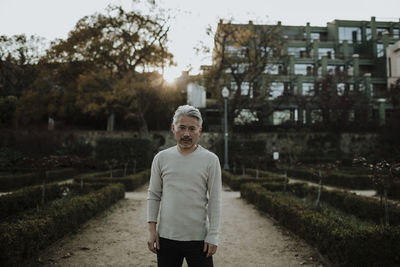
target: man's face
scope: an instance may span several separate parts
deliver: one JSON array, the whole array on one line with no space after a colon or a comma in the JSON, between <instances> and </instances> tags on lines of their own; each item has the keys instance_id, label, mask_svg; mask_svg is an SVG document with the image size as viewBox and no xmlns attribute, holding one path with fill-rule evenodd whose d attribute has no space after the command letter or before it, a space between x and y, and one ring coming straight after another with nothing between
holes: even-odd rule
<instances>
[{"instance_id":1,"label":"man's face","mask_svg":"<svg viewBox=\"0 0 400 267\"><path fill-rule=\"evenodd\" d=\"M176 121L176 125L172 124L172 132L173 132L178 145L182 150L190 150L194 149L202 130L197 119L193 117L183 115Z\"/></svg>"}]
</instances>

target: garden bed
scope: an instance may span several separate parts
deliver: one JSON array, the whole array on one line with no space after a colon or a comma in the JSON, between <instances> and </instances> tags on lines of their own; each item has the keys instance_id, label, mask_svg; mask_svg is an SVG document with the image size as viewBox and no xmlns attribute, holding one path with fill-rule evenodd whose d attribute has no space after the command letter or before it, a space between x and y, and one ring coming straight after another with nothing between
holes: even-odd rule
<instances>
[{"instance_id":1,"label":"garden bed","mask_svg":"<svg viewBox=\"0 0 400 267\"><path fill-rule=\"evenodd\" d=\"M75 182L79 183L83 182L84 183L120 183L124 184L126 191L132 191L139 187L145 183L150 180L150 169L142 171L136 174L130 175L123 177L115 177L111 178L106 174L110 172L95 173L83 175L74 179Z\"/></svg>"},{"instance_id":2,"label":"garden bed","mask_svg":"<svg viewBox=\"0 0 400 267\"><path fill-rule=\"evenodd\" d=\"M255 182L259 183L275 181L276 182L282 182L284 181L284 177L280 175L276 175L276 174L268 176L266 175L258 177L259 178L246 175L244 176L238 175L234 175L224 170L222 172L222 179L223 183L227 184L231 189L235 191L239 191L242 184L247 183Z\"/></svg>"},{"instance_id":3,"label":"garden bed","mask_svg":"<svg viewBox=\"0 0 400 267\"><path fill-rule=\"evenodd\" d=\"M342 266L398 266L400 263L399 255L400 247L400 225L395 226L384 227L369 220L365 221L355 216L336 209L328 204L323 203L316 207L315 202L311 202L297 196L303 194L291 194L290 191L295 192L297 187L289 185L289 193L277 192L270 191L278 188L282 188L282 185L275 185L255 183L248 183L241 186L241 196L261 210L271 215L281 224L289 229L303 238L310 244L318 248L320 252L328 257L335 265ZM300 188L306 186L301 184Z\"/></svg>"},{"instance_id":4,"label":"garden bed","mask_svg":"<svg viewBox=\"0 0 400 267\"><path fill-rule=\"evenodd\" d=\"M36 255L40 251L65 235L65 234L75 230L86 221L98 213L104 210L117 201L124 198L125 190L123 184L113 184L111 185L96 185L84 187L85 190L78 192L83 189L78 185L71 185L69 193L65 196L48 201L44 206L23 211L16 211L10 216L2 219L0 223L0 266L22 266L24 261L28 260ZM59 185L59 187L65 188L66 185ZM56 195L60 192L54 189Z\"/></svg>"},{"instance_id":5,"label":"garden bed","mask_svg":"<svg viewBox=\"0 0 400 267\"><path fill-rule=\"evenodd\" d=\"M16 190L25 187L39 184L43 183L43 180L46 180L46 183L65 180L67 179L71 179L80 172L79 170L71 168L62 169L52 170L46 172L46 176L42 173L38 172L34 172L18 174L4 175L0 176L0 192L6 192Z\"/></svg>"}]
</instances>

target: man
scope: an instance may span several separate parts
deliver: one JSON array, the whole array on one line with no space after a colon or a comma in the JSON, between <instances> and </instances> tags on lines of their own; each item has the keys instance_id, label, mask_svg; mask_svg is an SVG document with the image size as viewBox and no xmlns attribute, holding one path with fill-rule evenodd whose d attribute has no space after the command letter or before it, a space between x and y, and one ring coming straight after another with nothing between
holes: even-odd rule
<instances>
[{"instance_id":1,"label":"man","mask_svg":"<svg viewBox=\"0 0 400 267\"><path fill-rule=\"evenodd\" d=\"M216 253L218 242L218 234L221 205L221 170L219 161L217 156L197 143L202 130L202 117L198 109L188 105L179 107L175 112L171 129L175 137L177 145L160 152L153 159L150 182L147 200L147 219L149 230L148 249L157 254L158 267L169 267L182 266L184 257L190 267L198 266L204 267L213 266L212 256ZM158 233L156 227L159 211L160 215L158 227Z\"/></svg>"}]
</instances>

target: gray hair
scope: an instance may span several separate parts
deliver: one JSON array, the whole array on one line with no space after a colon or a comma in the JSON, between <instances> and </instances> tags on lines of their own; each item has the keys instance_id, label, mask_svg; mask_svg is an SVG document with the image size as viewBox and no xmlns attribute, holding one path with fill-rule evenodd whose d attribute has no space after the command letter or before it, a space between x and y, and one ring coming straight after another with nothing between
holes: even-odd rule
<instances>
[{"instance_id":1,"label":"gray hair","mask_svg":"<svg viewBox=\"0 0 400 267\"><path fill-rule=\"evenodd\" d=\"M183 106L179 106L175 112L173 118L173 124L176 125L178 119L182 116L187 116L192 117L197 119L199 123L199 126L202 127L202 121L203 123L202 117L200 111L196 108L192 106L188 105L181 105Z\"/></svg>"}]
</instances>

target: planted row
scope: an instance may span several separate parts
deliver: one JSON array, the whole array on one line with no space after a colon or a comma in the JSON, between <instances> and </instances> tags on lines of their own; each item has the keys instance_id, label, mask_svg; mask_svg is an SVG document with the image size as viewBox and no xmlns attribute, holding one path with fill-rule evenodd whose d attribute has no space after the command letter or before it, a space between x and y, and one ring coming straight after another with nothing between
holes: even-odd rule
<instances>
[{"instance_id":1,"label":"planted row","mask_svg":"<svg viewBox=\"0 0 400 267\"><path fill-rule=\"evenodd\" d=\"M124 184L126 190L128 191L132 191L149 181L150 175L150 170L148 169L136 174L123 177L116 177L110 178L109 176L103 177L96 175L91 174L89 175L82 175L81 177L77 177L73 180L76 182L91 183L120 183Z\"/></svg>"},{"instance_id":2,"label":"planted row","mask_svg":"<svg viewBox=\"0 0 400 267\"><path fill-rule=\"evenodd\" d=\"M247 183L254 182L258 182L260 183L265 182L269 182L273 181L278 182L282 182L284 181L284 177L274 174L276 175L267 176L267 175L256 178L257 177L247 176L240 176L234 175L229 172L223 170L222 173L222 179L223 183L227 184L231 189L235 191L239 191L242 184Z\"/></svg>"},{"instance_id":3,"label":"planted row","mask_svg":"<svg viewBox=\"0 0 400 267\"><path fill-rule=\"evenodd\" d=\"M51 170L46 172L46 174L38 172L30 173L16 174L0 176L0 192L6 192L22 188L28 186L39 184L43 183L44 178L48 182L62 181L66 179L73 178L74 175L78 174L78 170L70 168L65 169Z\"/></svg>"},{"instance_id":4,"label":"planted row","mask_svg":"<svg viewBox=\"0 0 400 267\"><path fill-rule=\"evenodd\" d=\"M81 185L79 184L66 184L60 185L56 183L51 183L44 186L40 185L26 187L8 194L0 196L0 220L3 220L5 218L27 210L35 208L40 207L56 199L60 199L64 195L75 193L83 194L88 192L94 188L99 188L100 185L96 185L92 184L89 186L86 184ZM101 185L105 187L105 184Z\"/></svg>"},{"instance_id":5,"label":"planted row","mask_svg":"<svg viewBox=\"0 0 400 267\"><path fill-rule=\"evenodd\" d=\"M360 190L373 189L374 186L372 181L367 174L359 174L355 175L351 174L347 174L338 172L335 172L322 177L322 181L324 185L327 185L356 190ZM287 169L287 175L295 179L305 180L310 181L315 183L319 183L320 179L317 173L311 170L301 169Z\"/></svg>"},{"instance_id":6,"label":"planted row","mask_svg":"<svg viewBox=\"0 0 400 267\"><path fill-rule=\"evenodd\" d=\"M38 211L32 210L10 220L5 220L0 223L0 266L23 266L25 261L37 255L40 250L48 246L68 233L77 229L83 223L99 212L101 212L120 199L124 198L125 191L123 184L112 184L84 195L79 195L69 198L64 198L58 201L51 202L44 208Z\"/></svg>"},{"instance_id":7,"label":"planted row","mask_svg":"<svg viewBox=\"0 0 400 267\"><path fill-rule=\"evenodd\" d=\"M327 203L331 206L344 212L355 216L362 220L368 220L374 222L375 224L379 224L383 223L384 213L383 204L377 199L369 197L361 196L349 192L337 190L327 190L321 189L320 201ZM318 193L318 188L314 186L309 186L304 183L296 183L292 184L288 184L286 188L288 192L300 198L308 198L315 199ZM389 203L389 221L391 225L400 225L400 207L397 205ZM271 191L277 192L282 190L282 185L280 184L264 183L263 187Z\"/></svg>"},{"instance_id":8,"label":"planted row","mask_svg":"<svg viewBox=\"0 0 400 267\"><path fill-rule=\"evenodd\" d=\"M336 265L341 266L398 266L400 263L398 256L400 249L400 226L388 227L382 227L361 222L356 223L352 220L344 218L328 213L323 213L319 210L315 209L301 201L297 200L289 194L269 191L260 184L244 184L241 188L241 196L256 206L261 210L268 213L286 227L304 239L313 246L317 247L321 253L327 255L330 260Z\"/></svg>"}]
</instances>

